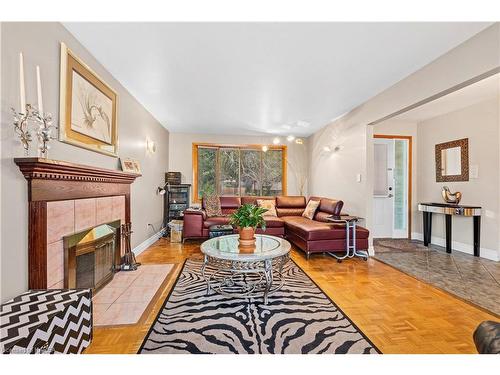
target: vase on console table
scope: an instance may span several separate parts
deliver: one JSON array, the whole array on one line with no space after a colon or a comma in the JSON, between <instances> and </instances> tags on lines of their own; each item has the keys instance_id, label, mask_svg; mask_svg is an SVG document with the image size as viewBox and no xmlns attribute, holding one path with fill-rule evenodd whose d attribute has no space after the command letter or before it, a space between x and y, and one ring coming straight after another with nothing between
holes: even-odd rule
<instances>
[{"instance_id":1,"label":"vase on console table","mask_svg":"<svg viewBox=\"0 0 500 375\"><path fill-rule=\"evenodd\" d=\"M442 191L441 191L443 199L446 203L453 204L459 204L462 197L462 193L458 192L452 193L448 187L447 186L443 186Z\"/></svg>"}]
</instances>

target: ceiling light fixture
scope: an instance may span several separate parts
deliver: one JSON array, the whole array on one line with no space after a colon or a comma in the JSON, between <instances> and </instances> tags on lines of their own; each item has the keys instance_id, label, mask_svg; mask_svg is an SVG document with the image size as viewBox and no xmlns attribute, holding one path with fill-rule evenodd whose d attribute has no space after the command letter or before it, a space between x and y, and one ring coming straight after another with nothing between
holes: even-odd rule
<instances>
[{"instance_id":1,"label":"ceiling light fixture","mask_svg":"<svg viewBox=\"0 0 500 375\"><path fill-rule=\"evenodd\" d=\"M323 149L323 151L327 152L331 152L331 148L328 146L324 146Z\"/></svg>"},{"instance_id":2,"label":"ceiling light fixture","mask_svg":"<svg viewBox=\"0 0 500 375\"><path fill-rule=\"evenodd\" d=\"M310 126L310 123L309 123L305 121L300 120L296 122L298 127L307 128Z\"/></svg>"},{"instance_id":3,"label":"ceiling light fixture","mask_svg":"<svg viewBox=\"0 0 500 375\"><path fill-rule=\"evenodd\" d=\"M281 142L280 138L277 137L273 139L273 144L276 145L277 145Z\"/></svg>"},{"instance_id":4,"label":"ceiling light fixture","mask_svg":"<svg viewBox=\"0 0 500 375\"><path fill-rule=\"evenodd\" d=\"M291 135L290 135L286 137L287 141L292 142L295 138L295 136Z\"/></svg>"}]
</instances>

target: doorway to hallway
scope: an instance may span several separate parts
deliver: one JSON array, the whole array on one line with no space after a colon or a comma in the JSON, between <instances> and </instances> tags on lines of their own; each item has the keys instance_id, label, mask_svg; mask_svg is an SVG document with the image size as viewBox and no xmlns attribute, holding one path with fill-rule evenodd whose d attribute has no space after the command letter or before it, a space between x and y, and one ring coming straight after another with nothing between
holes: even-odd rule
<instances>
[{"instance_id":1,"label":"doorway to hallway","mask_svg":"<svg viewBox=\"0 0 500 375\"><path fill-rule=\"evenodd\" d=\"M411 174L412 136L384 135L374 135L374 167L373 212L374 221L373 226L373 238L411 238Z\"/></svg>"}]
</instances>

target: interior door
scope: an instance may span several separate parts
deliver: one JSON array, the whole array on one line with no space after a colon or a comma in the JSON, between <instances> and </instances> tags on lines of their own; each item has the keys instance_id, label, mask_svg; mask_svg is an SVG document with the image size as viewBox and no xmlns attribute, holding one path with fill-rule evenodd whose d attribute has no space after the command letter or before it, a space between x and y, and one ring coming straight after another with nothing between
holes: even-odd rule
<instances>
[{"instance_id":1,"label":"interior door","mask_svg":"<svg viewBox=\"0 0 500 375\"><path fill-rule=\"evenodd\" d=\"M395 156L394 158L395 143L394 139L374 138L374 168L373 215L374 219L373 232L373 238L392 238L394 225L394 176Z\"/></svg>"}]
</instances>

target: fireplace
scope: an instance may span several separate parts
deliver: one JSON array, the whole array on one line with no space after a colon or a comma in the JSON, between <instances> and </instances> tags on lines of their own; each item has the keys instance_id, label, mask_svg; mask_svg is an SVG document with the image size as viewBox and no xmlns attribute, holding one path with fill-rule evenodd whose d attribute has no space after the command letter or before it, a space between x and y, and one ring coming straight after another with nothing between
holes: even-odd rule
<instances>
[{"instance_id":1,"label":"fireplace","mask_svg":"<svg viewBox=\"0 0 500 375\"><path fill-rule=\"evenodd\" d=\"M109 223L100 225L68 236L63 237L64 247L64 288L91 288L97 291L112 280L114 274L119 266L116 259L119 259L120 247L120 241L118 230L120 227L120 220Z\"/></svg>"},{"instance_id":2,"label":"fireplace","mask_svg":"<svg viewBox=\"0 0 500 375\"><path fill-rule=\"evenodd\" d=\"M78 247L78 254L85 257L79 259L80 270L77 276L76 247L68 245L66 250L64 238L90 230L103 225L108 225L115 229L115 259L112 267L117 267L124 252L124 246L120 247L119 224L130 223L130 186L140 174L136 174L41 158L16 158L14 161L28 182L28 209L29 213L28 254L28 288L33 289L59 289L69 285L83 285L91 283L98 288L111 278L109 261L110 249L98 251L87 251L84 246ZM64 273L66 262L69 270L70 250L74 252L73 271ZM86 267L94 269L94 273L85 271Z\"/></svg>"}]
</instances>

